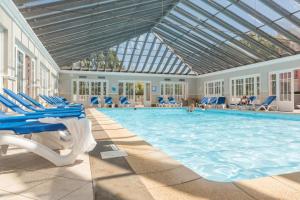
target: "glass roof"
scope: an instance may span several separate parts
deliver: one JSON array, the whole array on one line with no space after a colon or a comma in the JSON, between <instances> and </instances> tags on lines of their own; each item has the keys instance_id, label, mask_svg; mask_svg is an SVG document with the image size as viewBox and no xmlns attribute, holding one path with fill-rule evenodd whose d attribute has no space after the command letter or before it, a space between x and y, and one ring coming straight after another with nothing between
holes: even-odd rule
<instances>
[{"instance_id":1,"label":"glass roof","mask_svg":"<svg viewBox=\"0 0 300 200\"><path fill-rule=\"evenodd\" d=\"M82 0L67 1L61 0L14 0L23 15L56 61L61 66L69 66L76 61L91 57L95 53L103 52L100 57L114 54L117 59L118 67L99 67L103 70L111 70L123 72L150 73L199 74L203 74L262 61L299 54L300 50L300 7L299 0L184 0L149 0L145 1L127 0L89 0L89 4Z\"/></svg>"}]
</instances>

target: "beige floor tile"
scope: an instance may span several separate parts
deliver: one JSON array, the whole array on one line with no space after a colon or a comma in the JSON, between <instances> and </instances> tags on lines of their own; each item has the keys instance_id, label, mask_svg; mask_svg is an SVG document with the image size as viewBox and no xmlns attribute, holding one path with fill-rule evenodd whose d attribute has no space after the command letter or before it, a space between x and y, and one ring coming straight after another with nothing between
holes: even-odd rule
<instances>
[{"instance_id":1,"label":"beige floor tile","mask_svg":"<svg viewBox=\"0 0 300 200\"><path fill-rule=\"evenodd\" d=\"M245 191L250 195L256 198L256 199L273 200L278 200L276 199L285 200L299 200L300 198L300 193L296 190L286 185L271 177L263 177L265 178L260 178L251 180L241 181L235 184L239 187Z\"/></svg>"},{"instance_id":2,"label":"beige floor tile","mask_svg":"<svg viewBox=\"0 0 300 200\"><path fill-rule=\"evenodd\" d=\"M87 182L70 179L61 177L57 177L55 178L37 186L31 189L21 193L18 193L21 195L30 198L35 198L43 200L54 200L59 199L65 196L70 193L80 189L81 188L87 184Z\"/></svg>"},{"instance_id":3,"label":"beige floor tile","mask_svg":"<svg viewBox=\"0 0 300 200\"><path fill-rule=\"evenodd\" d=\"M33 200L26 197L14 194L15 193L11 193L4 191L0 190L0 200Z\"/></svg>"},{"instance_id":4,"label":"beige floor tile","mask_svg":"<svg viewBox=\"0 0 300 200\"><path fill-rule=\"evenodd\" d=\"M53 175L46 174L34 171L16 170L15 171L2 173L0 175L0 189L2 189L9 192L17 193L25 191L43 183L54 179Z\"/></svg>"},{"instance_id":5,"label":"beige floor tile","mask_svg":"<svg viewBox=\"0 0 300 200\"><path fill-rule=\"evenodd\" d=\"M254 200L245 193L237 188L233 184L227 183L221 183L211 182L204 179L200 179L193 181L173 186L163 187L158 187L150 189L149 190L152 195L155 199L162 200Z\"/></svg>"},{"instance_id":6,"label":"beige floor tile","mask_svg":"<svg viewBox=\"0 0 300 200\"><path fill-rule=\"evenodd\" d=\"M142 174L139 175L142 181L147 188L159 187L163 186L176 185L186 182L202 178L197 174L191 170L184 166L180 166L180 167L173 169L158 172Z\"/></svg>"},{"instance_id":7,"label":"beige floor tile","mask_svg":"<svg viewBox=\"0 0 300 200\"><path fill-rule=\"evenodd\" d=\"M112 179L106 179L99 181L99 179L95 185L96 196L98 200L102 199L105 200L111 199L116 200L146 200L150 199L153 200L149 192L139 180L138 176L133 174L130 175L115 177Z\"/></svg>"},{"instance_id":8,"label":"beige floor tile","mask_svg":"<svg viewBox=\"0 0 300 200\"><path fill-rule=\"evenodd\" d=\"M296 173L285 174L283 175L274 176L272 177L284 184L290 187L295 189L300 192L300 172L296 172Z\"/></svg>"},{"instance_id":9,"label":"beige floor tile","mask_svg":"<svg viewBox=\"0 0 300 200\"><path fill-rule=\"evenodd\" d=\"M17 195L13 193L10 193L6 191L0 190L0 200L29 200L31 199L21 196Z\"/></svg>"},{"instance_id":10,"label":"beige floor tile","mask_svg":"<svg viewBox=\"0 0 300 200\"><path fill-rule=\"evenodd\" d=\"M156 172L174 168L179 167L181 164L178 162L169 157L165 154L161 152L155 152L151 153L125 157L127 158L126 159L130 165L134 170L137 174L143 173Z\"/></svg>"},{"instance_id":11,"label":"beige floor tile","mask_svg":"<svg viewBox=\"0 0 300 200\"><path fill-rule=\"evenodd\" d=\"M93 200L94 196L93 190L93 186L92 183L90 183L77 190L66 196L61 199L62 200Z\"/></svg>"},{"instance_id":12,"label":"beige floor tile","mask_svg":"<svg viewBox=\"0 0 300 200\"><path fill-rule=\"evenodd\" d=\"M46 174L68 178L73 179L88 181L92 180L91 179L90 164L88 163L76 163L74 164L69 166L57 167L50 168L46 168L35 170L35 171Z\"/></svg>"}]
</instances>

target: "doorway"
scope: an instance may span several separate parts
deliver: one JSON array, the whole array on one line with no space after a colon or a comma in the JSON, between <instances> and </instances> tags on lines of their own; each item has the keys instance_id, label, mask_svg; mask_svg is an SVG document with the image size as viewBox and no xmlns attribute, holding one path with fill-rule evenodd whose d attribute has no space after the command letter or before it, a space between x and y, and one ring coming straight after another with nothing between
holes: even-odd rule
<instances>
[{"instance_id":1,"label":"doorway","mask_svg":"<svg viewBox=\"0 0 300 200\"><path fill-rule=\"evenodd\" d=\"M120 81L119 84L119 96L126 96L129 101L134 103L135 105L139 105L150 106L151 104L151 83L147 81Z\"/></svg>"}]
</instances>

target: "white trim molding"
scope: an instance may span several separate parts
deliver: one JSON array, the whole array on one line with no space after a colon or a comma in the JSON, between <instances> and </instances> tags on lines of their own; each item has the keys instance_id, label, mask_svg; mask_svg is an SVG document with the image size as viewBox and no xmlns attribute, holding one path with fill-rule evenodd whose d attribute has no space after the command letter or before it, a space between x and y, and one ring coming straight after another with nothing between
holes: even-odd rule
<instances>
[{"instance_id":1,"label":"white trim molding","mask_svg":"<svg viewBox=\"0 0 300 200\"><path fill-rule=\"evenodd\" d=\"M233 68L220 71L210 73L197 76L200 78L208 77L212 76L225 74L227 73L240 71L244 70L253 69L265 66L266 65L279 64L290 61L297 61L297 59L300 63L300 54L297 55L289 56L281 58L271 60L257 63L251 64Z\"/></svg>"},{"instance_id":2,"label":"white trim molding","mask_svg":"<svg viewBox=\"0 0 300 200\"><path fill-rule=\"evenodd\" d=\"M92 71L84 71L66 70L60 70L60 73L64 74L79 75L84 75L107 76L105 75L111 76L115 75L116 76L122 76L145 77L162 77L169 78L167 77L174 78L198 78L198 76L188 75L182 75L164 74L158 74L140 73L131 73L125 72L127 73L121 72L110 72Z\"/></svg>"}]
</instances>

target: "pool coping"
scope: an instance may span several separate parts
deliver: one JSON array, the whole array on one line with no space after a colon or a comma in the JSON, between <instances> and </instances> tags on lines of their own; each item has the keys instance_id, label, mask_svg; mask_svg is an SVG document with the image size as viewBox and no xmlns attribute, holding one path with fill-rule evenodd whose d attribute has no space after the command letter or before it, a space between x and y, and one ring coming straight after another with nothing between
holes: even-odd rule
<instances>
[{"instance_id":1,"label":"pool coping","mask_svg":"<svg viewBox=\"0 0 300 200\"><path fill-rule=\"evenodd\" d=\"M91 120L93 124L93 133L99 143L99 149L104 148L106 143L110 143L115 144L118 148L127 152L129 156L120 158L103 160L100 157L90 156L92 174L94 185L94 191L99 191L95 199L106 197L105 199L142 199L165 200L220 199L236 200L250 199L254 200L267 199L273 200L278 199L300 199L300 172L275 176L264 177L256 179L225 183L207 180L153 146L138 136L126 129L96 108L87 109L88 116ZM95 168L101 168L96 172Z\"/></svg>"}]
</instances>

